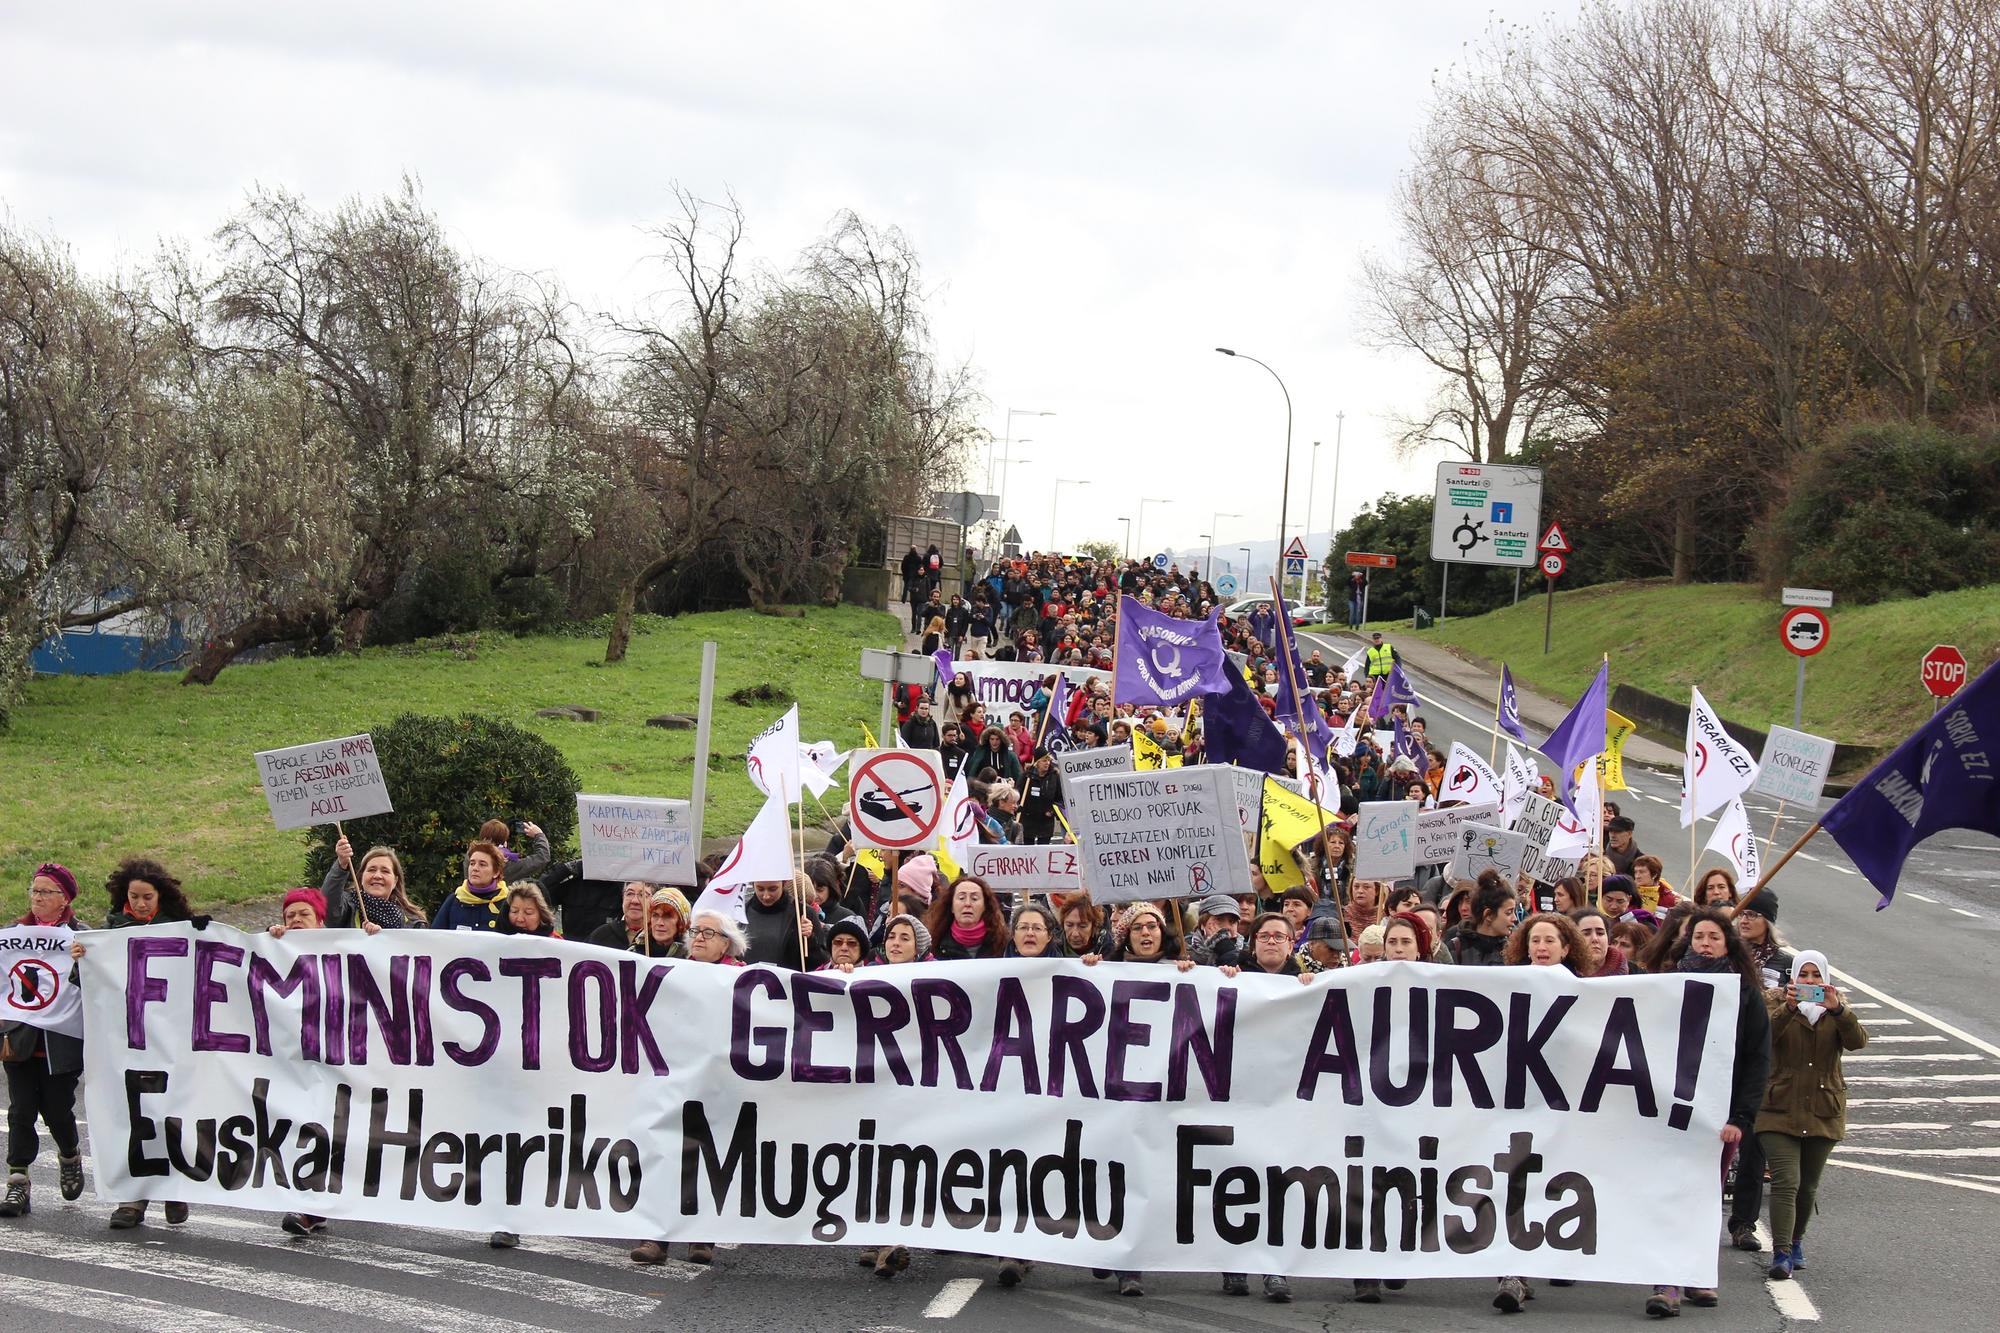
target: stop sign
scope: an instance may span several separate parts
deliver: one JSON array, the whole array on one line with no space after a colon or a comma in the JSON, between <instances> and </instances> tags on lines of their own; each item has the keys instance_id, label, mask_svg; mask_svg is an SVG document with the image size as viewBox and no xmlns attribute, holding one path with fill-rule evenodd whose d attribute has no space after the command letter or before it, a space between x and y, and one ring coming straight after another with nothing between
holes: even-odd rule
<instances>
[{"instance_id":1,"label":"stop sign","mask_svg":"<svg viewBox=\"0 0 2000 1333\"><path fill-rule=\"evenodd\" d=\"M1933 647L1922 659L1921 680L1926 689L1937 698L1950 698L1966 683L1968 672L1966 660L1958 647L1942 644Z\"/></svg>"}]
</instances>

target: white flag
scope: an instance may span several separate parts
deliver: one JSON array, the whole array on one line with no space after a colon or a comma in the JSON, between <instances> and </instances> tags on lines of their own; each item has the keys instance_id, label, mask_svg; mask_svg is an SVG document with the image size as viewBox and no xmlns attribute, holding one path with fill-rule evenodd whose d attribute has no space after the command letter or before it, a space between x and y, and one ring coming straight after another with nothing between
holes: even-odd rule
<instances>
[{"instance_id":1,"label":"white flag","mask_svg":"<svg viewBox=\"0 0 2000 1333\"><path fill-rule=\"evenodd\" d=\"M801 787L798 707L795 703L783 716L753 739L746 754L749 777L760 792L768 796L775 791L783 791L787 803L796 803L800 798Z\"/></svg>"},{"instance_id":2,"label":"white flag","mask_svg":"<svg viewBox=\"0 0 2000 1333\"><path fill-rule=\"evenodd\" d=\"M1502 780L1502 823L1510 828L1519 817L1525 807L1528 795L1536 790L1539 776L1538 766L1510 741L1507 746L1507 768Z\"/></svg>"},{"instance_id":3,"label":"white flag","mask_svg":"<svg viewBox=\"0 0 2000 1333\"><path fill-rule=\"evenodd\" d=\"M1335 732L1332 747L1333 753L1339 757L1351 757L1356 751L1359 739L1357 725L1362 709L1358 706L1349 715L1342 729Z\"/></svg>"},{"instance_id":4,"label":"white flag","mask_svg":"<svg viewBox=\"0 0 2000 1333\"><path fill-rule=\"evenodd\" d=\"M1705 849L1715 852L1730 862L1736 874L1739 890L1755 887L1761 875L1761 858L1756 838L1751 830L1746 810L1740 799L1732 798L1726 804ZM1688 886L1688 895L1691 900L1699 878Z\"/></svg>"},{"instance_id":5,"label":"white flag","mask_svg":"<svg viewBox=\"0 0 2000 1333\"><path fill-rule=\"evenodd\" d=\"M1367 648L1358 648L1354 653L1344 664L1343 671L1350 683L1360 680L1365 667Z\"/></svg>"},{"instance_id":6,"label":"white flag","mask_svg":"<svg viewBox=\"0 0 2000 1333\"><path fill-rule=\"evenodd\" d=\"M84 1023L80 987L70 980L74 965L68 953L74 938L71 928L59 926L23 925L0 929L6 972L0 975L0 1021L17 1021L77 1038L83 1037Z\"/></svg>"},{"instance_id":7,"label":"white flag","mask_svg":"<svg viewBox=\"0 0 2000 1333\"><path fill-rule=\"evenodd\" d=\"M1503 784L1493 769L1472 750L1459 742L1452 742L1436 795L1440 803L1451 801L1462 801L1468 804L1500 804L1503 800Z\"/></svg>"},{"instance_id":8,"label":"white flag","mask_svg":"<svg viewBox=\"0 0 2000 1333\"><path fill-rule=\"evenodd\" d=\"M1684 747L1684 773L1680 825L1689 828L1697 819L1708 816L1747 790L1758 776L1758 764L1746 749L1730 737L1697 688L1693 690Z\"/></svg>"},{"instance_id":9,"label":"white flag","mask_svg":"<svg viewBox=\"0 0 2000 1333\"><path fill-rule=\"evenodd\" d=\"M849 751L836 751L833 741L821 741L800 747L800 774L804 789L817 797L823 796L834 784L834 776L849 757Z\"/></svg>"},{"instance_id":10,"label":"white flag","mask_svg":"<svg viewBox=\"0 0 2000 1333\"><path fill-rule=\"evenodd\" d=\"M739 921L747 919L741 890L759 881L781 880L789 884L793 877L792 841L787 802L775 791L766 801L741 838L737 846L711 879L693 909L726 911Z\"/></svg>"},{"instance_id":11,"label":"white flag","mask_svg":"<svg viewBox=\"0 0 2000 1333\"><path fill-rule=\"evenodd\" d=\"M1597 758L1584 760L1577 784L1576 806L1582 817L1563 811L1550 838L1546 854L1552 858L1580 858L1585 851L1595 851L1601 843L1602 800Z\"/></svg>"},{"instance_id":12,"label":"white flag","mask_svg":"<svg viewBox=\"0 0 2000 1333\"><path fill-rule=\"evenodd\" d=\"M970 794L966 773L971 766L969 762L961 766L947 793L942 835L946 850L952 861L963 867L970 866L974 849L979 845L978 809Z\"/></svg>"}]
</instances>

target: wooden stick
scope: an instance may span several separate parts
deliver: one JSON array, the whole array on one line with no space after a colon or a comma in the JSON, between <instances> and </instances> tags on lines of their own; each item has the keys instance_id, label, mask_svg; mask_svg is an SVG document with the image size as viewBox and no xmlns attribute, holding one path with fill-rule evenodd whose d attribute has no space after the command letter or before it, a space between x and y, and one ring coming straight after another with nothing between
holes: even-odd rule
<instances>
[{"instance_id":1,"label":"wooden stick","mask_svg":"<svg viewBox=\"0 0 2000 1333\"><path fill-rule=\"evenodd\" d=\"M1320 779L1311 757L1310 745L1304 733L1302 713L1307 701L1296 671L1296 655L1291 646L1289 619L1274 575L1272 581L1278 609L1278 635L1282 668L1291 683L1294 703L1293 728L1308 773L1307 794L1315 807L1319 826L1317 852L1321 866L1326 865L1325 810L1318 791ZM1328 869L1328 888L1335 903L1341 949L1340 956L1344 967L1350 951L1345 914L1345 905L1336 869Z\"/></svg>"},{"instance_id":2,"label":"wooden stick","mask_svg":"<svg viewBox=\"0 0 2000 1333\"><path fill-rule=\"evenodd\" d=\"M1489 748L1489 769L1497 763L1497 748L1499 741L1499 717L1502 704L1502 695L1500 683L1496 682L1496 701L1495 706L1496 722L1491 734L1491 740Z\"/></svg>"},{"instance_id":3,"label":"wooden stick","mask_svg":"<svg viewBox=\"0 0 2000 1333\"><path fill-rule=\"evenodd\" d=\"M1816 820L1787 850L1771 868L1760 876L1759 882L1731 911L1731 917L1748 907L1783 867L1823 827Z\"/></svg>"}]
</instances>

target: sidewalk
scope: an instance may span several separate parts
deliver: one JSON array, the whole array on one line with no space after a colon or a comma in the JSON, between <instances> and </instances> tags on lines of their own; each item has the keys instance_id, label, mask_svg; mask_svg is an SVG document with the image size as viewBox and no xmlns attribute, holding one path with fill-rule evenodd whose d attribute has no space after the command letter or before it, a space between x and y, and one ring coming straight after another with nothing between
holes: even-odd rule
<instances>
[{"instance_id":1,"label":"sidewalk","mask_svg":"<svg viewBox=\"0 0 2000 1333\"><path fill-rule=\"evenodd\" d=\"M1436 680L1474 700L1484 701L1485 706L1474 719L1490 727L1499 684L1499 667L1475 656L1462 657L1444 646L1420 639L1413 633L1406 636L1385 636L1409 668L1421 675ZM1567 714L1574 701L1553 699L1525 687L1517 678L1515 685L1522 721L1544 733L1553 729ZM1680 772L1682 753L1635 732L1626 742L1624 752L1627 760L1650 768ZM1343 656L1368 642L1364 636L1348 629L1303 630L1345 647Z\"/></svg>"}]
</instances>

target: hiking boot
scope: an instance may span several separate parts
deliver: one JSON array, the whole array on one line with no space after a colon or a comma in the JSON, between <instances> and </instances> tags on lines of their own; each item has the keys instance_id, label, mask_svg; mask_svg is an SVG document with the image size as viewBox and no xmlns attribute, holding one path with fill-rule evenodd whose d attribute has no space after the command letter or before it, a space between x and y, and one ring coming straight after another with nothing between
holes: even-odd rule
<instances>
[{"instance_id":1,"label":"hiking boot","mask_svg":"<svg viewBox=\"0 0 2000 1333\"><path fill-rule=\"evenodd\" d=\"M281 1220L281 1228L290 1235L302 1237L324 1232L325 1228L325 1218L295 1212L285 1214Z\"/></svg>"},{"instance_id":2,"label":"hiking boot","mask_svg":"<svg viewBox=\"0 0 2000 1333\"><path fill-rule=\"evenodd\" d=\"M31 1213L31 1187L29 1179L25 1174L16 1173L9 1176L4 1196L0 1196L0 1218L17 1218Z\"/></svg>"},{"instance_id":3,"label":"hiking boot","mask_svg":"<svg viewBox=\"0 0 2000 1333\"><path fill-rule=\"evenodd\" d=\"M910 1253L906 1246L897 1245L884 1247L880 1250L873 1271L877 1277L888 1279L908 1269L910 1262Z\"/></svg>"},{"instance_id":4,"label":"hiking boot","mask_svg":"<svg viewBox=\"0 0 2000 1333\"><path fill-rule=\"evenodd\" d=\"M1382 1282L1383 1287L1388 1291L1400 1291L1405 1289L1407 1285L1407 1279L1387 1279Z\"/></svg>"},{"instance_id":5,"label":"hiking boot","mask_svg":"<svg viewBox=\"0 0 2000 1333\"><path fill-rule=\"evenodd\" d=\"M1239 1273L1224 1273L1222 1277L1222 1290L1224 1294L1234 1296L1247 1296L1249 1292L1247 1275Z\"/></svg>"},{"instance_id":6,"label":"hiking boot","mask_svg":"<svg viewBox=\"0 0 2000 1333\"><path fill-rule=\"evenodd\" d=\"M1284 1275L1266 1275L1263 1280L1263 1292L1267 1300L1277 1303L1291 1303L1292 1297L1288 1280Z\"/></svg>"},{"instance_id":7,"label":"hiking boot","mask_svg":"<svg viewBox=\"0 0 2000 1333\"><path fill-rule=\"evenodd\" d=\"M1119 1282L1119 1296L1124 1297L1141 1298L1144 1294L1138 1275L1134 1274L1122 1277Z\"/></svg>"},{"instance_id":8,"label":"hiking boot","mask_svg":"<svg viewBox=\"0 0 2000 1333\"><path fill-rule=\"evenodd\" d=\"M1025 1277L1027 1265L1023 1260L1007 1259L1001 1263L997 1277L997 1284L1004 1288L1011 1288L1019 1285Z\"/></svg>"},{"instance_id":9,"label":"hiking boot","mask_svg":"<svg viewBox=\"0 0 2000 1333\"><path fill-rule=\"evenodd\" d=\"M1775 1247L1772 1261L1767 1271L1767 1277L1772 1280L1789 1280L1793 1272L1792 1254L1789 1247L1779 1248Z\"/></svg>"},{"instance_id":10,"label":"hiking boot","mask_svg":"<svg viewBox=\"0 0 2000 1333\"><path fill-rule=\"evenodd\" d=\"M59 1188L62 1199L66 1201L74 1201L80 1197L84 1188L84 1176L80 1154L72 1156L64 1157L59 1156Z\"/></svg>"},{"instance_id":11,"label":"hiking boot","mask_svg":"<svg viewBox=\"0 0 2000 1333\"><path fill-rule=\"evenodd\" d=\"M629 1253L630 1260L635 1263L654 1265L662 1264L668 1258L666 1246L657 1240L647 1240L632 1248Z\"/></svg>"},{"instance_id":12,"label":"hiking boot","mask_svg":"<svg viewBox=\"0 0 2000 1333\"><path fill-rule=\"evenodd\" d=\"M1382 1285L1379 1280L1365 1279L1356 1279L1352 1282L1353 1298L1356 1303L1379 1304L1382 1299Z\"/></svg>"},{"instance_id":13,"label":"hiking boot","mask_svg":"<svg viewBox=\"0 0 2000 1333\"><path fill-rule=\"evenodd\" d=\"M1752 1253L1758 1252L1762 1249L1756 1239L1754 1224L1732 1222L1729 1227L1729 1232L1732 1246L1739 1250Z\"/></svg>"},{"instance_id":14,"label":"hiking boot","mask_svg":"<svg viewBox=\"0 0 2000 1333\"><path fill-rule=\"evenodd\" d=\"M880 1247L864 1247L857 1252L856 1259L857 1265L866 1268L873 1268L878 1260L880 1253Z\"/></svg>"},{"instance_id":15,"label":"hiking boot","mask_svg":"<svg viewBox=\"0 0 2000 1333\"><path fill-rule=\"evenodd\" d=\"M1716 1289L1696 1288L1688 1288L1685 1293L1685 1299L1688 1304L1704 1308L1712 1308L1718 1305L1719 1297Z\"/></svg>"},{"instance_id":16,"label":"hiking boot","mask_svg":"<svg viewBox=\"0 0 2000 1333\"><path fill-rule=\"evenodd\" d=\"M1656 1318L1678 1317L1680 1311L1680 1296L1678 1288L1669 1286L1656 1286L1646 1303L1645 1311L1648 1316Z\"/></svg>"},{"instance_id":17,"label":"hiking boot","mask_svg":"<svg viewBox=\"0 0 2000 1333\"><path fill-rule=\"evenodd\" d=\"M1502 1277L1498 1282L1492 1306L1505 1314L1519 1313L1524 1302L1530 1298L1526 1284L1520 1277Z\"/></svg>"},{"instance_id":18,"label":"hiking boot","mask_svg":"<svg viewBox=\"0 0 2000 1333\"><path fill-rule=\"evenodd\" d=\"M510 1249L518 1246L520 1238L518 1233L495 1231L489 1236L489 1247L495 1249Z\"/></svg>"},{"instance_id":19,"label":"hiking boot","mask_svg":"<svg viewBox=\"0 0 2000 1333\"><path fill-rule=\"evenodd\" d=\"M145 1217L148 1206L145 1201L118 1205L110 1216L108 1225L112 1229L133 1229L140 1225Z\"/></svg>"},{"instance_id":20,"label":"hiking boot","mask_svg":"<svg viewBox=\"0 0 2000 1333\"><path fill-rule=\"evenodd\" d=\"M178 1224L185 1223L189 1216L189 1205L183 1202L169 1201L164 1204L163 1211L165 1219L169 1224Z\"/></svg>"},{"instance_id":21,"label":"hiking boot","mask_svg":"<svg viewBox=\"0 0 2000 1333\"><path fill-rule=\"evenodd\" d=\"M1791 1241L1789 1249L1792 1269L1796 1272L1804 1270L1806 1266L1801 1239L1795 1238Z\"/></svg>"},{"instance_id":22,"label":"hiking boot","mask_svg":"<svg viewBox=\"0 0 2000 1333\"><path fill-rule=\"evenodd\" d=\"M714 1260L714 1245L710 1243L690 1243L688 1254L689 1262L699 1265L711 1265Z\"/></svg>"}]
</instances>

